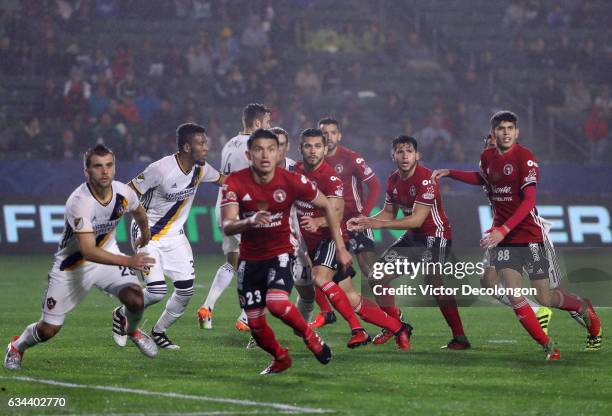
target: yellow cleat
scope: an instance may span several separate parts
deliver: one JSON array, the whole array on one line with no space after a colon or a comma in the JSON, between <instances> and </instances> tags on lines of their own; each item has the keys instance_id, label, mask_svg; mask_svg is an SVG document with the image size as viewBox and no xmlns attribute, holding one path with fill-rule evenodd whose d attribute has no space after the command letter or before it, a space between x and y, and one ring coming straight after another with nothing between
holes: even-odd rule
<instances>
[{"instance_id":1,"label":"yellow cleat","mask_svg":"<svg viewBox=\"0 0 612 416\"><path fill-rule=\"evenodd\" d=\"M548 330L549 324L551 320L553 312L550 308L542 306L541 305L536 313L536 316L543 331L548 335Z\"/></svg>"},{"instance_id":2,"label":"yellow cleat","mask_svg":"<svg viewBox=\"0 0 612 416\"><path fill-rule=\"evenodd\" d=\"M213 313L211 309L207 307L201 307L197 310L197 314L198 322L199 320L200 329L212 329L212 321Z\"/></svg>"}]
</instances>

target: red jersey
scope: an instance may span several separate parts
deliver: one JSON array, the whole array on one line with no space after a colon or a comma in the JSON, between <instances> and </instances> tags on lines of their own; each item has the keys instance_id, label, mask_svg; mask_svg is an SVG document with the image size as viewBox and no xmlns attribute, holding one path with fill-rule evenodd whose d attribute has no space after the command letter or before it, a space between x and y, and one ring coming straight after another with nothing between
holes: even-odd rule
<instances>
[{"instance_id":1,"label":"red jersey","mask_svg":"<svg viewBox=\"0 0 612 416\"><path fill-rule=\"evenodd\" d=\"M327 156L325 160L335 171L337 176L341 179L345 187L344 197L345 203L343 222L351 218L359 216L360 214L369 215L369 213L363 212L364 208L363 203L363 190L362 183L371 179L375 176L374 172L366 163L359 153L353 151L343 146L338 145L334 156Z\"/></svg>"},{"instance_id":2,"label":"red jersey","mask_svg":"<svg viewBox=\"0 0 612 416\"><path fill-rule=\"evenodd\" d=\"M488 196L494 212L494 227L500 227L513 215L523 200L522 190L527 186L536 185L539 178L539 166L531 151L516 143L508 152L501 154L495 148L487 149L482 152L480 161L481 175L487 184ZM531 243L543 241L543 232L536 208L535 208L504 238L503 243Z\"/></svg>"},{"instance_id":3,"label":"red jersey","mask_svg":"<svg viewBox=\"0 0 612 416\"><path fill-rule=\"evenodd\" d=\"M412 215L415 203L426 205L432 207L421 227L412 230L416 234L443 238L447 240L452 240L451 227L443 208L441 195L437 183L431 180L432 171L418 164L412 176L404 180L401 179L398 169L390 175L387 181L385 203L397 205L401 208L405 216Z\"/></svg>"},{"instance_id":4,"label":"red jersey","mask_svg":"<svg viewBox=\"0 0 612 416\"><path fill-rule=\"evenodd\" d=\"M228 205L239 205L239 219L247 218L262 210L268 210L271 214L271 220L269 224L255 226L241 233L241 240L239 250L241 259L250 260L266 260L284 253L296 254L297 242L293 241L290 220L291 207L296 199L310 202L317 198L318 192L314 184L304 176L276 167L274 177L268 184L259 184L254 181L250 168L233 172L226 179L222 189L221 207Z\"/></svg>"},{"instance_id":5,"label":"red jersey","mask_svg":"<svg viewBox=\"0 0 612 416\"><path fill-rule=\"evenodd\" d=\"M318 190L328 198L343 198L343 182L336 176L333 168L327 163L324 160L321 165L313 171L306 172L304 168L303 162L298 162L295 166L295 172L305 175L309 179L317 186ZM300 227L309 252L314 250L322 239L332 239L331 232L328 227L319 227L316 232L310 232ZM311 217L315 218L324 216L324 213L315 208L311 203L299 200L295 202L298 218L305 217ZM348 234L346 228L346 223L342 221L341 228L344 241L348 240Z\"/></svg>"}]
</instances>

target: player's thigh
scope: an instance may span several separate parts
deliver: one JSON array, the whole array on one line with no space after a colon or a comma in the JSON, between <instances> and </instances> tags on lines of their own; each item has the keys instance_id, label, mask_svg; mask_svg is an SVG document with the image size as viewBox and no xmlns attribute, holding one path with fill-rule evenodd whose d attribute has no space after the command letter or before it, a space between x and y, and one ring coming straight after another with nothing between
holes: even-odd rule
<instances>
[{"instance_id":1,"label":"player's thigh","mask_svg":"<svg viewBox=\"0 0 612 416\"><path fill-rule=\"evenodd\" d=\"M140 287L140 283L136 274L133 270L126 266L106 265L98 264L92 274L95 286L104 291L117 297L122 290L127 287Z\"/></svg>"},{"instance_id":2,"label":"player's thigh","mask_svg":"<svg viewBox=\"0 0 612 416\"><path fill-rule=\"evenodd\" d=\"M173 283L183 281L194 280L196 275L192 249L186 237L182 236L182 238L177 239L164 247L161 253L164 274L170 278Z\"/></svg>"},{"instance_id":3,"label":"player's thigh","mask_svg":"<svg viewBox=\"0 0 612 416\"><path fill-rule=\"evenodd\" d=\"M47 324L59 326L63 325L66 315L72 311L86 296L95 282L90 274L95 268L95 264L91 263L86 263L71 271L64 271L54 268L49 272L47 287L44 292L41 307L41 320Z\"/></svg>"},{"instance_id":4,"label":"player's thigh","mask_svg":"<svg viewBox=\"0 0 612 416\"><path fill-rule=\"evenodd\" d=\"M161 247L159 241L151 241L147 246L137 249L137 252L145 253L156 261L146 271L136 271L136 274L148 285L155 282L164 282L164 266Z\"/></svg>"},{"instance_id":5,"label":"player's thigh","mask_svg":"<svg viewBox=\"0 0 612 416\"><path fill-rule=\"evenodd\" d=\"M267 293L267 261L255 261L240 259L238 263L237 272L237 289L240 306L243 309L261 308L265 307L265 297Z\"/></svg>"}]
</instances>

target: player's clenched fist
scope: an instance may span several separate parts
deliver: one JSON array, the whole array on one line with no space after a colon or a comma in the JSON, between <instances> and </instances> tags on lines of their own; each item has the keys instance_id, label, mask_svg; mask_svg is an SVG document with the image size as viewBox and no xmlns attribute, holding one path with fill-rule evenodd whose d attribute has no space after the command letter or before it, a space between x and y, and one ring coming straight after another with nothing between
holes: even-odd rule
<instances>
[{"instance_id":1,"label":"player's clenched fist","mask_svg":"<svg viewBox=\"0 0 612 416\"><path fill-rule=\"evenodd\" d=\"M147 253L138 253L129 257L128 264L129 268L141 271L146 271L147 268L155 264L155 258L149 257Z\"/></svg>"},{"instance_id":2,"label":"player's clenched fist","mask_svg":"<svg viewBox=\"0 0 612 416\"><path fill-rule=\"evenodd\" d=\"M269 211L258 211L252 216L248 218L247 223L250 225L258 225L269 224L271 221L271 215Z\"/></svg>"},{"instance_id":3,"label":"player's clenched fist","mask_svg":"<svg viewBox=\"0 0 612 416\"><path fill-rule=\"evenodd\" d=\"M359 220L362 218L366 218L363 216L359 216L361 217L357 217L349 219L346 224L347 226L348 231L353 232L360 232L364 230L364 227L360 225Z\"/></svg>"}]
</instances>

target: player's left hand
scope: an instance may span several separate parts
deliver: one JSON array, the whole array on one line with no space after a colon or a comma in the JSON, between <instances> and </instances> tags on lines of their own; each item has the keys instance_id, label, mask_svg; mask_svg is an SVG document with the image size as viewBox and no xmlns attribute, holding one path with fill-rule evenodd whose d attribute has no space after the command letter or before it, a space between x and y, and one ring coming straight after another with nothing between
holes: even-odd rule
<instances>
[{"instance_id":1,"label":"player's left hand","mask_svg":"<svg viewBox=\"0 0 612 416\"><path fill-rule=\"evenodd\" d=\"M342 249L337 249L336 252L336 259L341 268L341 269L344 273L352 264L352 257L348 251L344 248Z\"/></svg>"},{"instance_id":2,"label":"player's left hand","mask_svg":"<svg viewBox=\"0 0 612 416\"><path fill-rule=\"evenodd\" d=\"M300 222L300 226L305 230L309 232L316 232L319 227L318 223L313 217L309 217L305 216L301 218Z\"/></svg>"},{"instance_id":3,"label":"player's left hand","mask_svg":"<svg viewBox=\"0 0 612 416\"><path fill-rule=\"evenodd\" d=\"M151 233L149 228L145 229L147 230L141 231L141 236L137 239L136 244L135 242L137 248L141 248L146 246L148 244L151 239Z\"/></svg>"},{"instance_id":4,"label":"player's left hand","mask_svg":"<svg viewBox=\"0 0 612 416\"><path fill-rule=\"evenodd\" d=\"M361 217L355 217L350 219L346 222L347 230L351 232L359 232L363 231L364 228L360 226L358 222L360 218L366 218L363 216L359 216Z\"/></svg>"},{"instance_id":5,"label":"player's left hand","mask_svg":"<svg viewBox=\"0 0 612 416\"><path fill-rule=\"evenodd\" d=\"M501 229L495 227L489 230L487 234L481 239L480 244L482 248L489 248L496 247L505 237L504 233L502 233Z\"/></svg>"},{"instance_id":6,"label":"player's left hand","mask_svg":"<svg viewBox=\"0 0 612 416\"><path fill-rule=\"evenodd\" d=\"M377 219L363 216L357 219L356 224L363 229L376 229L381 228L381 221Z\"/></svg>"}]
</instances>

